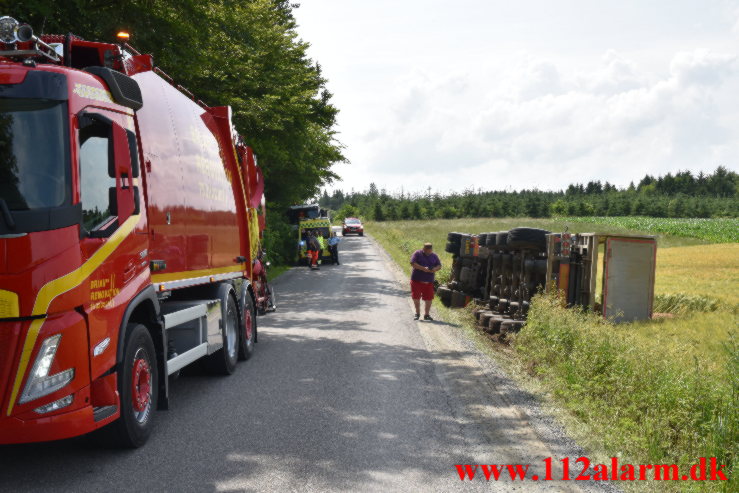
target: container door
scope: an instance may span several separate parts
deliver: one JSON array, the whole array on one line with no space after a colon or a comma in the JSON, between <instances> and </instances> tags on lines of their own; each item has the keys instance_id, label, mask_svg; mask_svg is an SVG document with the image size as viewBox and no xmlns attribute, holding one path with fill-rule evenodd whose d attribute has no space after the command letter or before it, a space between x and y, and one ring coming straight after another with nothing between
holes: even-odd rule
<instances>
[{"instance_id":1,"label":"container door","mask_svg":"<svg viewBox=\"0 0 739 493\"><path fill-rule=\"evenodd\" d=\"M617 322L625 322L650 319L652 314L656 257L656 243L655 239L627 238L612 237L607 239L603 296L603 312L604 316Z\"/></svg>"}]
</instances>

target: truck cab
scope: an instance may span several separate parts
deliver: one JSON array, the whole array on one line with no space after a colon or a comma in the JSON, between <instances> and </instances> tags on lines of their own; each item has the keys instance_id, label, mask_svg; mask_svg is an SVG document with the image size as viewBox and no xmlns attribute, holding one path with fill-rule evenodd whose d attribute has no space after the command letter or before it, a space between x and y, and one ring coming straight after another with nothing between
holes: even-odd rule
<instances>
[{"instance_id":1,"label":"truck cab","mask_svg":"<svg viewBox=\"0 0 739 493\"><path fill-rule=\"evenodd\" d=\"M85 41L72 35L35 37L31 28L9 17L0 17L0 444L52 440L84 434L108 425L119 444L141 446L149 436L154 410L168 408L168 375L203 357L216 372L232 373L236 359L248 358L256 338L250 266L258 222L251 198L258 185L248 180L255 166L253 154L235 135L228 108L207 107L157 69L149 55L142 55L125 44Z\"/></svg>"}]
</instances>

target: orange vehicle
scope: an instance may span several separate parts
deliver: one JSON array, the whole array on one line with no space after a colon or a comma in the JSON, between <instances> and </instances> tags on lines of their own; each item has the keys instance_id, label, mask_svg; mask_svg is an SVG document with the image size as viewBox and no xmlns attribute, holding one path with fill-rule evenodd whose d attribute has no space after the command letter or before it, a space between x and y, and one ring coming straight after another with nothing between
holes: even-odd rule
<instances>
[{"instance_id":1,"label":"orange vehicle","mask_svg":"<svg viewBox=\"0 0 739 493\"><path fill-rule=\"evenodd\" d=\"M101 432L124 446L142 446L151 432L155 410L168 408L168 376L199 359L214 373L234 373L238 359L249 359L257 338L251 263L258 249L265 218L261 217L264 184L251 149L244 144L232 125L230 107L207 107L154 66L151 55L141 55L126 44L85 41L72 35L35 37L30 26L2 16L0 28L0 444L54 440L83 434L105 427Z\"/></svg>"}]
</instances>

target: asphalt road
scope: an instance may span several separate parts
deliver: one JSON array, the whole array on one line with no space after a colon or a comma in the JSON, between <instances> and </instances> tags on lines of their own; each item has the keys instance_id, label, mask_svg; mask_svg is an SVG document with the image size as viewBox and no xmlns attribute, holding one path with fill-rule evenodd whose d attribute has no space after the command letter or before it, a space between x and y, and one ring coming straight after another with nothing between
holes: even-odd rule
<instances>
[{"instance_id":1,"label":"asphalt road","mask_svg":"<svg viewBox=\"0 0 739 493\"><path fill-rule=\"evenodd\" d=\"M371 238L350 237L341 242L341 266L325 266L315 273L305 268L292 269L275 282L279 311L260 317L259 342L254 356L229 377L213 377L196 371L172 382L169 411L157 413L156 428L146 446L136 450L104 450L85 438L42 444L0 447L0 491L429 491L472 490L521 491L595 489L598 485L572 482L460 481L454 464L532 464L531 471L543 474L541 459L552 456L555 466L563 456L577 457L581 453L546 416L541 416L530 397L510 382L495 364L464 340L459 329L440 322L413 322L407 284Z\"/></svg>"}]
</instances>

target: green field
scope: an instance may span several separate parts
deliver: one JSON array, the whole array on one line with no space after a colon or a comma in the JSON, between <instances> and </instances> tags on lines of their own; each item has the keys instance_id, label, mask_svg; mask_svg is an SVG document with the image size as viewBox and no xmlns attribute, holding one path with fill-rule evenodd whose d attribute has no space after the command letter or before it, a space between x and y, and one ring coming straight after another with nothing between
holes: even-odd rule
<instances>
[{"instance_id":1,"label":"green field","mask_svg":"<svg viewBox=\"0 0 739 493\"><path fill-rule=\"evenodd\" d=\"M594 232L614 232L621 230L657 235L661 237L677 237L701 240L710 243L739 243L739 219L733 218L698 219L658 218L635 216L627 216L625 217L597 217L563 218L563 220L583 226L596 228Z\"/></svg>"},{"instance_id":2,"label":"green field","mask_svg":"<svg viewBox=\"0 0 739 493\"><path fill-rule=\"evenodd\" d=\"M670 312L652 321L614 325L593 314L561 309L556 301L543 296L535 302L527 325L509 348L487 343L512 360L511 367L532 376L575 423L574 435L589 429L587 442L610 454L618 454L635 462L688 464L701 456L717 456L734 469L739 456L739 344L736 331L739 326L739 245L736 240L739 220L683 220L644 218L585 218L543 219L470 219L421 221L367 222L366 229L406 272L410 273L409 256L426 241L432 242L444 265L439 277L442 282L449 276L451 255L443 251L448 231L475 233L504 230L523 225L557 231L615 233L656 234L658 238L655 311ZM654 491L736 491L737 478L728 483L681 483L665 490L664 485L646 485ZM470 310L449 310L435 300L435 307L443 319L472 326Z\"/></svg>"}]
</instances>

